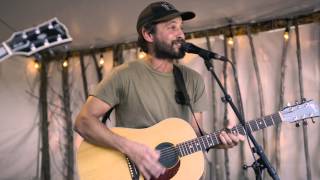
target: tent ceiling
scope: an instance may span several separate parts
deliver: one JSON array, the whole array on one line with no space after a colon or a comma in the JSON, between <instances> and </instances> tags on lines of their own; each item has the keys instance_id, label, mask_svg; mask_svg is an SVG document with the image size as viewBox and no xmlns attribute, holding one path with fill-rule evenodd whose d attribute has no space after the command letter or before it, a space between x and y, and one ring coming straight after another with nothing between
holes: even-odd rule
<instances>
[{"instance_id":1,"label":"tent ceiling","mask_svg":"<svg viewBox=\"0 0 320 180\"><path fill-rule=\"evenodd\" d=\"M73 49L81 49L108 46L116 43L134 41L137 36L135 29L135 25L138 14L144 7L152 1L144 0L115 0L111 1L93 0L89 1L83 0L72 0L68 1L60 0L51 1L35 0L21 1L19 0L1 1L0 12L0 40L1 42L9 38L13 32L25 29L34 26L52 18L56 17L67 26L74 40L70 46ZM320 0L243 0L226 0L222 1L218 0L172 0L168 2L172 2L179 10L193 10L197 15L195 19L186 23L185 26L186 31L192 31L222 26L228 24L228 19L232 19L236 23L241 23L269 19L302 13L316 11L320 9Z\"/></svg>"}]
</instances>

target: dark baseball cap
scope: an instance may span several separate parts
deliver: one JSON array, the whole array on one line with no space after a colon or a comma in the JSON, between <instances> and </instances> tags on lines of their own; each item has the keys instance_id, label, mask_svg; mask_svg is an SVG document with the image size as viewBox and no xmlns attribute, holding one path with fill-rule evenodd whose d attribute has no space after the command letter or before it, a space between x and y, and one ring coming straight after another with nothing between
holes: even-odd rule
<instances>
[{"instance_id":1,"label":"dark baseball cap","mask_svg":"<svg viewBox=\"0 0 320 180\"><path fill-rule=\"evenodd\" d=\"M157 23L169 20L180 16L183 20L189 20L195 17L195 13L190 11L182 12L178 11L173 5L169 3L164 1L159 1L161 2L156 2L152 3L145 8L140 14L138 18L136 28L138 32L140 31L142 27L148 23Z\"/></svg>"}]
</instances>

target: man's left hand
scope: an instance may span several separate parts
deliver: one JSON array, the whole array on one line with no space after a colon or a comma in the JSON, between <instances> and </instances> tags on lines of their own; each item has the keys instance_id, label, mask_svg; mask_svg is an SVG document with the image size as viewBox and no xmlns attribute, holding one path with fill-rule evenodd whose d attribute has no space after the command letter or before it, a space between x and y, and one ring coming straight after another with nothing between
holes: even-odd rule
<instances>
[{"instance_id":1,"label":"man's left hand","mask_svg":"<svg viewBox=\"0 0 320 180\"><path fill-rule=\"evenodd\" d=\"M221 142L222 143L214 147L217 148L222 149L226 149L231 148L237 145L240 141L244 141L245 139L245 137L243 135L239 134L234 134L230 132L222 131L219 136ZM228 128L231 129L233 128Z\"/></svg>"}]
</instances>

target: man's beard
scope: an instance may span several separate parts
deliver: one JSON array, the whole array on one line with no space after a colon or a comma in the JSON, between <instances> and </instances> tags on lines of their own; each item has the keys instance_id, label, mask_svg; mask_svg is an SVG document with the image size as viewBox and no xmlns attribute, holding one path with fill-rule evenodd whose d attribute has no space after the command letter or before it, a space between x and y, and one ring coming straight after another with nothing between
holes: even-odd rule
<instances>
[{"instance_id":1,"label":"man's beard","mask_svg":"<svg viewBox=\"0 0 320 180\"><path fill-rule=\"evenodd\" d=\"M177 52L175 51L173 46L176 44L180 42L180 43L184 41L185 40L179 39L180 40L175 40L170 44L168 44L162 41L157 38L156 37L154 43L153 47L154 53L156 58L163 59L170 59L168 60L180 59L184 57L185 56L185 52L183 51L181 47L179 48Z\"/></svg>"}]
</instances>

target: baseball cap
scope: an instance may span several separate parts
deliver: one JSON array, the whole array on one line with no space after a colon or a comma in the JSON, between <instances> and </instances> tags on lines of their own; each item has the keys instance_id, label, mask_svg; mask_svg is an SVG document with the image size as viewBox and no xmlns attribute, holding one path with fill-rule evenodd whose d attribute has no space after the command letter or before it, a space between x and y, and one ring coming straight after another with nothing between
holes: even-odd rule
<instances>
[{"instance_id":1,"label":"baseball cap","mask_svg":"<svg viewBox=\"0 0 320 180\"><path fill-rule=\"evenodd\" d=\"M150 23L157 23L169 20L180 16L183 20L189 20L195 17L195 13L190 11L181 12L176 9L173 5L169 3L164 1L159 1L161 2L155 2L150 4L145 8L143 10L140 14L138 18L136 28L139 33L140 30L145 24Z\"/></svg>"}]
</instances>

